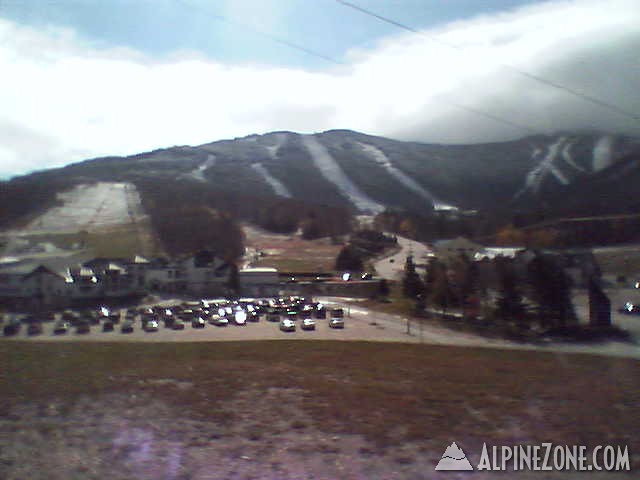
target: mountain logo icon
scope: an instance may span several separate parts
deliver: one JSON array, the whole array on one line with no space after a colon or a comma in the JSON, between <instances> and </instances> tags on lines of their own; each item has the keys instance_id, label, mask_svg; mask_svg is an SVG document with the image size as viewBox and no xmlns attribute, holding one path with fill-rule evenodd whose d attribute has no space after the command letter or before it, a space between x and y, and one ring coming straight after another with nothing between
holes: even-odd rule
<instances>
[{"instance_id":1,"label":"mountain logo icon","mask_svg":"<svg viewBox=\"0 0 640 480\"><path fill-rule=\"evenodd\" d=\"M462 449L454 442L449 446L447 447L435 469L437 471L473 471L473 468Z\"/></svg>"}]
</instances>

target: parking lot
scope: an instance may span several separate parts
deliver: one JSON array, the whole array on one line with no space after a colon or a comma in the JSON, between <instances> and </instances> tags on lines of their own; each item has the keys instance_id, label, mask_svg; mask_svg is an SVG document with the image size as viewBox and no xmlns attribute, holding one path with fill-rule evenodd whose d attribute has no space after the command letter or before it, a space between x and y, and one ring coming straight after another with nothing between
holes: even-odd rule
<instances>
[{"instance_id":1,"label":"parking lot","mask_svg":"<svg viewBox=\"0 0 640 480\"><path fill-rule=\"evenodd\" d=\"M200 342L297 339L302 340L314 340L371 341L416 343L525 350L538 350L571 353L582 353L633 358L640 358L640 334L638 316L625 316L616 311L616 302L629 299L627 291L610 293L612 300L612 319L614 324L626 329L631 335L631 341L608 341L592 343L566 343L560 342L538 343L521 343L448 328L429 321L422 322L399 315L370 310L360 305L356 298L316 297L316 301L321 302L327 309L327 319L315 319L315 330L305 330L301 328L302 320L298 317L295 321L295 331L282 331L279 320L285 319L286 314L280 314L277 321L268 321L266 313L262 313L257 321L248 321L243 325L237 325L232 320L225 326L217 326L211 323L211 317L207 317L203 328L194 328L190 320L186 319L183 331L168 328L160 318L157 331L144 331L141 314L136 314L132 333L122 333L121 328L126 319L126 309L117 310L121 321L114 325L113 331L103 332L102 323L89 325L88 333L77 333L77 327L71 325L66 334L54 334L54 325L60 318L60 312L55 315L56 320L42 321L42 332L35 335L28 335L28 324L22 324L18 334L1 336L0 341L93 342ZM574 296L574 303L579 317L585 322L588 318L588 300L582 291ZM335 308L342 308L344 312L344 329L329 328L330 311ZM151 306L166 307L181 301L174 298L138 306L136 310ZM7 325L6 317L3 325Z\"/></svg>"},{"instance_id":2,"label":"parking lot","mask_svg":"<svg viewBox=\"0 0 640 480\"><path fill-rule=\"evenodd\" d=\"M54 333L55 325L60 321L61 313L56 313L53 320L37 322L42 326L42 333L29 335L27 322L22 324L17 334L3 336L2 340L24 340L62 342L76 341L89 342L117 341L122 342L200 342L223 341L293 339L336 340L412 341L420 340L405 333L404 328L400 323L394 328L380 324L356 308L351 316L351 307L345 306L343 312L344 328L333 328L329 326L331 315L331 308L338 308L343 306L332 304L327 310L326 318L314 318L315 326L313 330L302 330L302 320L299 315L294 321L295 331L282 331L280 321L287 317L286 313L280 313L269 321L266 312L262 312L256 321L247 321L242 325L236 325L232 318L226 326L214 326L210 315L200 315L205 321L204 328L194 328L189 318L184 318L184 329L178 331L168 326L158 317L158 331L146 331L143 327L143 315L137 313L130 318L134 330L129 333L122 333L121 328L126 319L127 308L110 311L119 317L112 331L102 331L105 319L89 324L87 333L78 333L77 326L69 325L68 332L61 334ZM155 306L161 311L172 302L164 301Z\"/></svg>"}]
</instances>

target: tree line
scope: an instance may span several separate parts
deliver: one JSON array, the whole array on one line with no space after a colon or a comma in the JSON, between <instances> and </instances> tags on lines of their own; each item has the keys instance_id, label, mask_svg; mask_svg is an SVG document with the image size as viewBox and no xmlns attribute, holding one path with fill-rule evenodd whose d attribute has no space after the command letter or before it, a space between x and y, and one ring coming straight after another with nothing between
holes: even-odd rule
<instances>
[{"instance_id":1,"label":"tree line","mask_svg":"<svg viewBox=\"0 0 640 480\"><path fill-rule=\"evenodd\" d=\"M415 300L417 311L423 311L427 306L441 309L445 315L448 309L460 310L466 320L475 320L481 317L487 322L499 322L511 324L522 330L563 328L575 324L576 317L571 298L571 281L558 259L552 255L538 254L526 264L524 270L512 259L498 257L487 264L472 262L463 253L448 265L436 259L430 261L425 275L421 277L416 271L412 257L407 257L402 283L403 295ZM495 285L490 285L487 274L495 277Z\"/></svg>"}]
</instances>

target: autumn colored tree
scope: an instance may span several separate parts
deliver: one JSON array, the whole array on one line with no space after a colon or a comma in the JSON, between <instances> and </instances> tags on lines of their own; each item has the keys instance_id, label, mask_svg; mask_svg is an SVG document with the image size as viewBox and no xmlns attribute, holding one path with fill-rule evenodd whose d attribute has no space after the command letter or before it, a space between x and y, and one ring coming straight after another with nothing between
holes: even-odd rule
<instances>
[{"instance_id":1,"label":"autumn colored tree","mask_svg":"<svg viewBox=\"0 0 640 480\"><path fill-rule=\"evenodd\" d=\"M526 236L522 230L517 229L510 224L497 231L496 236L496 244L500 246L521 246L525 244Z\"/></svg>"}]
</instances>

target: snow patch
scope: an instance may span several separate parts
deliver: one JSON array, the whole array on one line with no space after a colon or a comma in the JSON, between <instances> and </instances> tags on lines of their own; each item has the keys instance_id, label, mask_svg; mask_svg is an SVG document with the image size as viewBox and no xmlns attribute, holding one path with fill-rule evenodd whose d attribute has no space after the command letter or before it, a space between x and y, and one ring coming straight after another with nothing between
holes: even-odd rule
<instances>
[{"instance_id":1,"label":"snow patch","mask_svg":"<svg viewBox=\"0 0 640 480\"><path fill-rule=\"evenodd\" d=\"M555 142L548 146L546 156L539 162L537 166L528 173L525 182L525 186L516 194L516 198L529 189L536 193L539 191L542 181L551 173L557 180L565 185L569 183L568 179L562 173L553 163L558 156L558 152L566 140L566 137L561 137ZM532 159L536 160L539 155L536 148L532 155Z\"/></svg>"},{"instance_id":2,"label":"snow patch","mask_svg":"<svg viewBox=\"0 0 640 480\"><path fill-rule=\"evenodd\" d=\"M207 181L204 175L204 171L211 167L215 165L216 159L215 155L208 153L206 161L190 172L186 173L184 176L190 177L197 180L202 181Z\"/></svg>"},{"instance_id":3,"label":"snow patch","mask_svg":"<svg viewBox=\"0 0 640 480\"><path fill-rule=\"evenodd\" d=\"M254 170L272 187L276 195L287 198L293 197L286 187L277 178L273 177L265 167L260 163L255 163L251 165Z\"/></svg>"},{"instance_id":4,"label":"snow patch","mask_svg":"<svg viewBox=\"0 0 640 480\"><path fill-rule=\"evenodd\" d=\"M594 173L595 172L599 171L611 165L612 157L613 138L610 136L603 136L596 143L593 150L593 161L592 165Z\"/></svg>"},{"instance_id":5,"label":"snow patch","mask_svg":"<svg viewBox=\"0 0 640 480\"><path fill-rule=\"evenodd\" d=\"M429 192L410 177L393 165L385 154L379 149L373 145L357 142L368 155L381 166L386 169L388 173L406 187L426 200L433 205L436 210L454 210L458 208L438 200Z\"/></svg>"},{"instance_id":6,"label":"snow patch","mask_svg":"<svg viewBox=\"0 0 640 480\"><path fill-rule=\"evenodd\" d=\"M571 154L570 150L574 143L569 141L564 147L561 152L562 156L566 163L575 169L586 174L586 170L575 162Z\"/></svg>"},{"instance_id":7,"label":"snow patch","mask_svg":"<svg viewBox=\"0 0 640 480\"><path fill-rule=\"evenodd\" d=\"M280 147L282 146L286 139L286 135L284 134L277 134L276 137L276 144L274 145L265 146L265 149L268 151L269 155L272 159L276 159L277 157L277 153Z\"/></svg>"},{"instance_id":8,"label":"snow patch","mask_svg":"<svg viewBox=\"0 0 640 480\"><path fill-rule=\"evenodd\" d=\"M303 135L302 140L309 153L316 167L326 179L333 183L356 207L359 211L378 213L384 210L384 206L373 200L363 193L359 189L346 175L324 146L318 141L314 135Z\"/></svg>"},{"instance_id":9,"label":"snow patch","mask_svg":"<svg viewBox=\"0 0 640 480\"><path fill-rule=\"evenodd\" d=\"M134 185L129 183L113 183L101 182L93 185L85 184L79 185L69 191L58 195L58 199L64 202L62 206L53 207L40 216L36 218L25 228L20 232L29 234L40 233L50 233L77 232L83 230L90 231L98 227L114 226L138 221L144 216L139 195Z\"/></svg>"}]
</instances>

